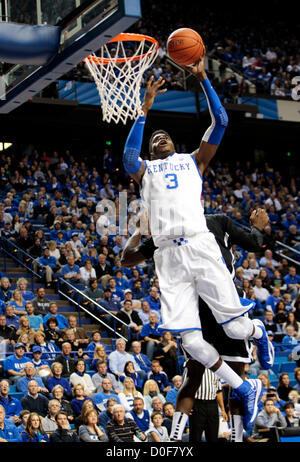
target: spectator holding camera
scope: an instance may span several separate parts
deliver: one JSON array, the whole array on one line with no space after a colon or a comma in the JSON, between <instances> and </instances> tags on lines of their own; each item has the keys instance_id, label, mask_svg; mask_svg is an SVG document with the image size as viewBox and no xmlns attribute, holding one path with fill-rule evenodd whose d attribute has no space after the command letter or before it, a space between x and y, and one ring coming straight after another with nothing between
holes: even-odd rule
<instances>
[{"instance_id":1,"label":"spectator holding camera","mask_svg":"<svg viewBox=\"0 0 300 462\"><path fill-rule=\"evenodd\" d=\"M259 409L262 410L264 406L265 401L268 399L272 399L274 403L275 407L276 407L281 410L282 410L284 406L286 403L286 401L280 398L275 388L274 387L270 387L266 389L266 390L263 394L259 403L258 404Z\"/></svg>"}]
</instances>

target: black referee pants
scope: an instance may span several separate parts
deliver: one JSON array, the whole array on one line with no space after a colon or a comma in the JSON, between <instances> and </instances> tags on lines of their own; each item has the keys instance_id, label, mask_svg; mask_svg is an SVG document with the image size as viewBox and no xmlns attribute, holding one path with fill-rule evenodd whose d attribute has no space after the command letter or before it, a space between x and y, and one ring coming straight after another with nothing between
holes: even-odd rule
<instances>
[{"instance_id":1,"label":"black referee pants","mask_svg":"<svg viewBox=\"0 0 300 462\"><path fill-rule=\"evenodd\" d=\"M192 415L189 416L189 442L201 442L201 438L204 431L205 435L206 442L218 442L219 418L218 405L216 400L205 400L195 399Z\"/></svg>"}]
</instances>

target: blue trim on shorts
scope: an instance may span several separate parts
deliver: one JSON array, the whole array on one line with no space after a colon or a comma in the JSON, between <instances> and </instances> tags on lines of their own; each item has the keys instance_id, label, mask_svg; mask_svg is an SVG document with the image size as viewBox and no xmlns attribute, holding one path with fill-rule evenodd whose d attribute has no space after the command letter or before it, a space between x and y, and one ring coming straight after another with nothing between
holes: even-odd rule
<instances>
[{"instance_id":1,"label":"blue trim on shorts","mask_svg":"<svg viewBox=\"0 0 300 462\"><path fill-rule=\"evenodd\" d=\"M187 331L198 330L202 331L202 328L195 328L197 327L193 328L179 329L172 329L162 328L158 327L158 330L161 332L169 331L172 332L182 332Z\"/></svg>"},{"instance_id":2,"label":"blue trim on shorts","mask_svg":"<svg viewBox=\"0 0 300 462\"><path fill-rule=\"evenodd\" d=\"M192 154L190 155L194 162L197 170L202 181L203 181L203 179L200 171L195 158Z\"/></svg>"},{"instance_id":3,"label":"blue trim on shorts","mask_svg":"<svg viewBox=\"0 0 300 462\"><path fill-rule=\"evenodd\" d=\"M239 315L232 318L222 323L217 323L220 325L224 325L232 321L233 320L238 318L242 316L248 312L252 309L254 308L256 303L254 302L252 303L251 303L249 308L244 312Z\"/></svg>"}]
</instances>

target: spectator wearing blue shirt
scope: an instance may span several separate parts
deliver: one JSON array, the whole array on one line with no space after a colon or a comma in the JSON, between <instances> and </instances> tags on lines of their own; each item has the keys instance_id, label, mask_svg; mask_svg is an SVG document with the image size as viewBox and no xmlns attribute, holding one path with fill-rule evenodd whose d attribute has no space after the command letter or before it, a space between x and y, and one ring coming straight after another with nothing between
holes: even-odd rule
<instances>
[{"instance_id":1,"label":"spectator wearing blue shirt","mask_svg":"<svg viewBox=\"0 0 300 462\"><path fill-rule=\"evenodd\" d=\"M115 245L112 250L117 255L119 255L121 251L122 251L124 246L122 236L118 235L117 235L115 239Z\"/></svg>"},{"instance_id":2,"label":"spectator wearing blue shirt","mask_svg":"<svg viewBox=\"0 0 300 462\"><path fill-rule=\"evenodd\" d=\"M142 282L142 287L145 291L148 287L148 281L146 276L145 278L143 271L137 267L133 268L132 269L132 276L129 280L129 286L132 290L134 286L134 285L137 280L141 280Z\"/></svg>"},{"instance_id":3,"label":"spectator wearing blue shirt","mask_svg":"<svg viewBox=\"0 0 300 462\"><path fill-rule=\"evenodd\" d=\"M144 274L143 269L138 265L135 266L131 268L124 267L123 270L128 279L135 279L141 278ZM130 283L131 285L131 280ZM132 281L133 284L133 280Z\"/></svg>"},{"instance_id":4,"label":"spectator wearing blue shirt","mask_svg":"<svg viewBox=\"0 0 300 462\"><path fill-rule=\"evenodd\" d=\"M17 428L14 424L6 422L5 419L6 416L4 407L0 404L0 442L21 442L22 440Z\"/></svg>"},{"instance_id":5,"label":"spectator wearing blue shirt","mask_svg":"<svg viewBox=\"0 0 300 462\"><path fill-rule=\"evenodd\" d=\"M105 288L104 291L104 297L102 301L101 300L101 305L108 310L115 314L121 309L121 305L120 301L112 299L112 293L110 288ZM112 318L108 315L109 317L108 319ZM103 311L100 312L103 313Z\"/></svg>"},{"instance_id":6,"label":"spectator wearing blue shirt","mask_svg":"<svg viewBox=\"0 0 300 462\"><path fill-rule=\"evenodd\" d=\"M6 307L6 325L9 327L13 327L16 331L19 329L20 325L20 317L15 314L15 307L11 305L8 304Z\"/></svg>"},{"instance_id":7,"label":"spectator wearing blue shirt","mask_svg":"<svg viewBox=\"0 0 300 462\"><path fill-rule=\"evenodd\" d=\"M176 404L176 400L179 389L182 383L182 377L179 375L177 375L172 378L173 387L167 392L166 396L166 400L167 402L171 402L174 406L175 408Z\"/></svg>"},{"instance_id":8,"label":"spectator wearing blue shirt","mask_svg":"<svg viewBox=\"0 0 300 462\"><path fill-rule=\"evenodd\" d=\"M86 351L90 358L93 359L94 357L95 346L100 345L104 347L107 355L108 353L108 349L106 345L101 342L101 335L99 331L94 331L92 335L92 342L89 343L86 348Z\"/></svg>"},{"instance_id":9,"label":"spectator wearing blue shirt","mask_svg":"<svg viewBox=\"0 0 300 462\"><path fill-rule=\"evenodd\" d=\"M26 317L28 318L30 325L30 327L36 331L38 330L42 330L43 328L43 317L39 315L35 315L34 312L34 306L32 302L28 301L25 306L26 313L27 313Z\"/></svg>"},{"instance_id":10,"label":"spectator wearing blue shirt","mask_svg":"<svg viewBox=\"0 0 300 462\"><path fill-rule=\"evenodd\" d=\"M276 305L281 299L280 288L278 287L274 287L273 292L266 300L265 305L266 310L271 309L275 314L275 309Z\"/></svg>"},{"instance_id":11,"label":"spectator wearing blue shirt","mask_svg":"<svg viewBox=\"0 0 300 462\"><path fill-rule=\"evenodd\" d=\"M149 430L150 424L150 413L146 408L145 410L145 405L144 400L140 397L135 397L133 401L133 409L132 409L127 413L127 417L133 419L136 423L139 428L142 432L147 432L145 431Z\"/></svg>"},{"instance_id":12,"label":"spectator wearing blue shirt","mask_svg":"<svg viewBox=\"0 0 300 462\"><path fill-rule=\"evenodd\" d=\"M63 240L66 242L68 240L68 236L66 231L61 228L61 224L59 220L55 220L54 223L54 227L55 228L51 229L49 236L50 240L57 240L58 238L58 232L62 232L63 236Z\"/></svg>"},{"instance_id":13,"label":"spectator wearing blue shirt","mask_svg":"<svg viewBox=\"0 0 300 462\"><path fill-rule=\"evenodd\" d=\"M45 315L44 319L43 317L43 322L44 328L47 328L47 320L51 317L57 318L56 319L58 323L58 329L63 329L68 328L69 324L67 318L63 315L58 313L58 307L56 303L55 302L51 302L49 308L49 314Z\"/></svg>"},{"instance_id":14,"label":"spectator wearing blue shirt","mask_svg":"<svg viewBox=\"0 0 300 462\"><path fill-rule=\"evenodd\" d=\"M38 392L42 392L48 394L48 391L44 384L42 379L37 373L34 367L33 363L29 362L24 366L25 376L21 377L18 382L17 385L17 391L26 394L28 393L28 385L30 381L34 379L37 382L38 386Z\"/></svg>"},{"instance_id":15,"label":"spectator wearing blue shirt","mask_svg":"<svg viewBox=\"0 0 300 462\"><path fill-rule=\"evenodd\" d=\"M271 261L273 268L275 268L278 266L278 262L273 258L273 253L270 249L266 249L264 253L264 256L260 258L259 263L259 265L265 267L267 261Z\"/></svg>"},{"instance_id":16,"label":"spectator wearing blue shirt","mask_svg":"<svg viewBox=\"0 0 300 462\"><path fill-rule=\"evenodd\" d=\"M21 343L16 343L14 347L14 354L6 358L3 365L5 371L9 380L14 385L21 377L25 375L24 368L27 362L30 362L30 358L25 355L25 346Z\"/></svg>"},{"instance_id":17,"label":"spectator wearing blue shirt","mask_svg":"<svg viewBox=\"0 0 300 462\"><path fill-rule=\"evenodd\" d=\"M53 274L58 270L57 259L53 256L50 255L50 250L47 246L43 246L43 254L38 260L38 264L42 265L43 269L42 273L45 278L47 288L48 287L50 287L53 279Z\"/></svg>"},{"instance_id":18,"label":"spectator wearing blue shirt","mask_svg":"<svg viewBox=\"0 0 300 462\"><path fill-rule=\"evenodd\" d=\"M104 148L104 153L102 157L102 162L103 170L108 172L109 173L113 173L115 170L115 161L112 154L110 152L108 148Z\"/></svg>"},{"instance_id":19,"label":"spectator wearing blue shirt","mask_svg":"<svg viewBox=\"0 0 300 462\"><path fill-rule=\"evenodd\" d=\"M156 345L160 343L161 332L160 331L158 327L159 323L155 312L150 312L149 319L149 323L144 324L143 326L140 334L140 338L146 342L146 353L150 361L153 357L155 351Z\"/></svg>"},{"instance_id":20,"label":"spectator wearing blue shirt","mask_svg":"<svg viewBox=\"0 0 300 462\"><path fill-rule=\"evenodd\" d=\"M151 363L151 370L147 375L147 380L155 380L158 385L159 389L162 394L166 393L172 388L169 381L167 374L161 370L161 366L159 361L157 360L152 360Z\"/></svg>"},{"instance_id":21,"label":"spectator wearing blue shirt","mask_svg":"<svg viewBox=\"0 0 300 462\"><path fill-rule=\"evenodd\" d=\"M50 370L49 363L47 360L43 359L41 359L42 355L42 349L40 346L36 345L35 344L32 348L32 356L33 354L31 361L33 364L36 370L40 371L41 370L48 371L50 374Z\"/></svg>"},{"instance_id":22,"label":"spectator wearing blue shirt","mask_svg":"<svg viewBox=\"0 0 300 462\"><path fill-rule=\"evenodd\" d=\"M296 274L296 268L292 265L289 269L289 274L288 274L283 278L284 282L287 286L287 291L293 295L291 296L296 296L299 294L300 290L300 276Z\"/></svg>"},{"instance_id":23,"label":"spectator wearing blue shirt","mask_svg":"<svg viewBox=\"0 0 300 462\"><path fill-rule=\"evenodd\" d=\"M286 328L286 334L283 338L281 344L285 349L285 351L292 351L298 344L298 342L296 338L297 334L294 327L295 326L289 325Z\"/></svg>"},{"instance_id":24,"label":"spectator wearing blue shirt","mask_svg":"<svg viewBox=\"0 0 300 462\"><path fill-rule=\"evenodd\" d=\"M114 278L116 282L116 288L121 290L124 291L129 288L129 283L127 279L128 278L125 278L122 270L121 269L117 269L114 274Z\"/></svg>"},{"instance_id":25,"label":"spectator wearing blue shirt","mask_svg":"<svg viewBox=\"0 0 300 462\"><path fill-rule=\"evenodd\" d=\"M74 396L70 403L76 417L78 417L81 413L82 408L84 401L92 399L85 395L84 387L81 383L77 383L73 388L73 396Z\"/></svg>"},{"instance_id":26,"label":"spectator wearing blue shirt","mask_svg":"<svg viewBox=\"0 0 300 462\"><path fill-rule=\"evenodd\" d=\"M20 420L20 413L22 410L22 406L20 400L9 395L10 391L10 387L9 383L7 379L3 379L0 383L0 405L4 407L6 416L6 418L8 418L14 423L18 423Z\"/></svg>"},{"instance_id":27,"label":"spectator wearing blue shirt","mask_svg":"<svg viewBox=\"0 0 300 462\"><path fill-rule=\"evenodd\" d=\"M23 298L21 291L19 289L15 289L13 292L12 298L10 299L9 304L15 307L15 312L17 315L21 315L26 314L25 311L25 306L26 302Z\"/></svg>"},{"instance_id":28,"label":"spectator wearing blue shirt","mask_svg":"<svg viewBox=\"0 0 300 462\"><path fill-rule=\"evenodd\" d=\"M20 435L21 435L23 431L25 431L27 420L31 412L25 409L26 410L21 410L20 415L21 423L17 428Z\"/></svg>"},{"instance_id":29,"label":"spectator wearing blue shirt","mask_svg":"<svg viewBox=\"0 0 300 462\"><path fill-rule=\"evenodd\" d=\"M287 212L286 215L286 217L282 224L285 229L288 230L291 225L293 225L297 226L297 222L295 217L291 212Z\"/></svg>"},{"instance_id":30,"label":"spectator wearing blue shirt","mask_svg":"<svg viewBox=\"0 0 300 462\"><path fill-rule=\"evenodd\" d=\"M123 384L125 380L129 376L133 381L136 390L142 392L142 389L143 383L138 373L135 371L134 366L132 361L128 361L125 365L124 368L124 372L120 375L119 379Z\"/></svg>"},{"instance_id":31,"label":"spectator wearing blue shirt","mask_svg":"<svg viewBox=\"0 0 300 462\"><path fill-rule=\"evenodd\" d=\"M73 256L68 256L67 259L67 264L63 266L60 275L67 281L72 284L80 283L79 282L80 278L81 280L81 275L79 266L75 264L75 260Z\"/></svg>"},{"instance_id":32,"label":"spectator wearing blue shirt","mask_svg":"<svg viewBox=\"0 0 300 462\"><path fill-rule=\"evenodd\" d=\"M131 345L132 354L136 362L140 367L143 370L147 373L151 370L151 362L147 355L141 353L141 342L139 341L133 341Z\"/></svg>"},{"instance_id":33,"label":"spectator wearing blue shirt","mask_svg":"<svg viewBox=\"0 0 300 462\"><path fill-rule=\"evenodd\" d=\"M161 304L158 290L157 288L153 286L150 290L149 296L145 297L144 300L148 301L150 308L151 311L156 310L156 311L160 311L161 307Z\"/></svg>"},{"instance_id":34,"label":"spectator wearing blue shirt","mask_svg":"<svg viewBox=\"0 0 300 462\"><path fill-rule=\"evenodd\" d=\"M269 211L268 214L270 222L270 224L274 229L278 228L278 223L280 222L280 218L278 212L277 214L276 210L274 206L271 206Z\"/></svg>"},{"instance_id":35,"label":"spectator wearing blue shirt","mask_svg":"<svg viewBox=\"0 0 300 462\"><path fill-rule=\"evenodd\" d=\"M145 376L145 372L141 370L139 366L136 362L133 356L125 351L126 347L126 342L122 338L118 338L116 342L116 350L112 351L109 355L108 359L109 363L109 369L115 376L119 378L123 373L126 362L131 361L133 362L135 371L139 373L139 374L143 381Z\"/></svg>"},{"instance_id":36,"label":"spectator wearing blue shirt","mask_svg":"<svg viewBox=\"0 0 300 462\"><path fill-rule=\"evenodd\" d=\"M25 302L32 300L35 297L33 292L28 290L27 289L28 281L24 278L20 278L19 280L18 278L16 285L17 287L20 291Z\"/></svg>"},{"instance_id":37,"label":"spectator wearing blue shirt","mask_svg":"<svg viewBox=\"0 0 300 462\"><path fill-rule=\"evenodd\" d=\"M106 410L101 412L99 415L98 422L99 420L99 424L105 431L106 433L106 427L107 423L113 419L112 410L113 406L116 404L118 404L118 402L116 398L109 398L106 403Z\"/></svg>"},{"instance_id":38,"label":"spectator wearing blue shirt","mask_svg":"<svg viewBox=\"0 0 300 462\"><path fill-rule=\"evenodd\" d=\"M45 336L44 332L40 331L37 331L34 335L34 337L35 345L40 347L42 351L42 357L40 358L47 360L55 360L57 356L61 351L55 343L50 341L48 342L45 341Z\"/></svg>"},{"instance_id":39,"label":"spectator wearing blue shirt","mask_svg":"<svg viewBox=\"0 0 300 462\"><path fill-rule=\"evenodd\" d=\"M142 288L142 280L140 279L138 279L134 281L132 289L132 293L133 299L137 299L139 300L146 297L146 293L145 289Z\"/></svg>"},{"instance_id":40,"label":"spectator wearing blue shirt","mask_svg":"<svg viewBox=\"0 0 300 462\"><path fill-rule=\"evenodd\" d=\"M99 411L101 411L105 410L108 399L113 398L117 399L117 403L120 404L120 400L116 394L112 393L112 383L110 379L108 378L103 378L102 383L102 387L103 391L96 393L93 397L93 401Z\"/></svg>"},{"instance_id":41,"label":"spectator wearing blue shirt","mask_svg":"<svg viewBox=\"0 0 300 462\"><path fill-rule=\"evenodd\" d=\"M57 244L57 246L58 248L64 246L68 239L67 238L67 234L64 234L63 230L58 230L56 239L54 239Z\"/></svg>"},{"instance_id":42,"label":"spectator wearing blue shirt","mask_svg":"<svg viewBox=\"0 0 300 462\"><path fill-rule=\"evenodd\" d=\"M287 314L294 311L294 308L292 304L292 294L287 292L283 294L282 299L285 305L285 313Z\"/></svg>"},{"instance_id":43,"label":"spectator wearing blue shirt","mask_svg":"<svg viewBox=\"0 0 300 462\"><path fill-rule=\"evenodd\" d=\"M62 364L56 361L52 363L51 368L52 376L48 377L46 384L49 391L52 392L53 388L57 385L60 385L63 389L64 396L68 399L72 397L72 390L70 386L69 382L66 378L62 377L63 368Z\"/></svg>"},{"instance_id":44,"label":"spectator wearing blue shirt","mask_svg":"<svg viewBox=\"0 0 300 462\"><path fill-rule=\"evenodd\" d=\"M116 281L112 276L108 281L107 286L111 291L111 296L112 300L113 300L120 303L124 300L124 295L123 291L116 286Z\"/></svg>"}]
</instances>

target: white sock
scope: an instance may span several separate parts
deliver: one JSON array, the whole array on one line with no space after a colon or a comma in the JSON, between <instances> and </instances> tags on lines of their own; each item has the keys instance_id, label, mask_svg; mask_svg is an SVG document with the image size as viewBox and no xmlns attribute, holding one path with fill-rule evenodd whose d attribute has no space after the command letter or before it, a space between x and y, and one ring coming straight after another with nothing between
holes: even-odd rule
<instances>
[{"instance_id":1,"label":"white sock","mask_svg":"<svg viewBox=\"0 0 300 462\"><path fill-rule=\"evenodd\" d=\"M239 387L243 382L243 381L239 375L237 374L223 361L221 366L215 371L214 371L216 375L226 383L227 383L234 389Z\"/></svg>"},{"instance_id":2,"label":"white sock","mask_svg":"<svg viewBox=\"0 0 300 462\"><path fill-rule=\"evenodd\" d=\"M233 442L243 442L243 423L242 416L240 415L232 415L230 416L231 428L231 436L230 441Z\"/></svg>"},{"instance_id":3,"label":"white sock","mask_svg":"<svg viewBox=\"0 0 300 462\"><path fill-rule=\"evenodd\" d=\"M174 414L172 421L172 426L171 430L170 439L180 440L182 439L182 435L184 431L188 419L188 415L184 413L177 411Z\"/></svg>"}]
</instances>

